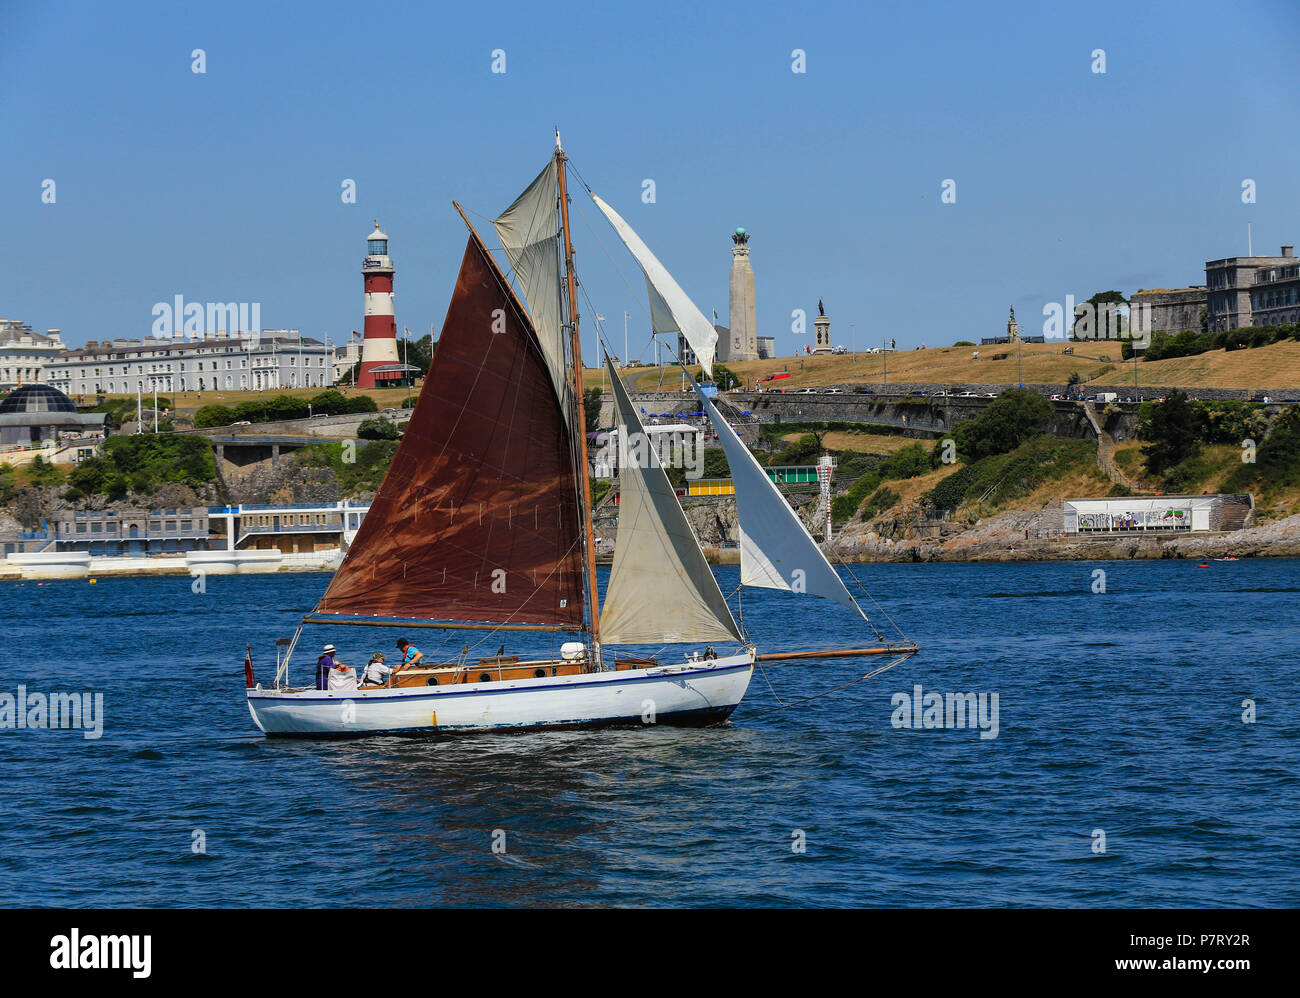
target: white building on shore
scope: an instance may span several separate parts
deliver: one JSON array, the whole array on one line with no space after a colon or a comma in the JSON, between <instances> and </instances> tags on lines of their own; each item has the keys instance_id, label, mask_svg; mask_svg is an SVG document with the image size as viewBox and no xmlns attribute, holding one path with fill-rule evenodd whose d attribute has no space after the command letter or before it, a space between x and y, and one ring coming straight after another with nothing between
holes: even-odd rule
<instances>
[{"instance_id":1,"label":"white building on shore","mask_svg":"<svg viewBox=\"0 0 1300 998\"><path fill-rule=\"evenodd\" d=\"M31 327L21 321L0 318L0 391L12 390L20 385L36 384L45 381L45 368L66 350L65 344L60 340L60 329L50 329L44 334L35 332Z\"/></svg>"},{"instance_id":2,"label":"white building on shore","mask_svg":"<svg viewBox=\"0 0 1300 998\"><path fill-rule=\"evenodd\" d=\"M126 394L158 392L245 390L277 390L301 387L324 389L335 384L331 346L294 330L264 330L260 333L209 334L199 339L147 337L141 340L88 341L85 347L65 351L46 364L44 382L75 398L105 394Z\"/></svg>"}]
</instances>

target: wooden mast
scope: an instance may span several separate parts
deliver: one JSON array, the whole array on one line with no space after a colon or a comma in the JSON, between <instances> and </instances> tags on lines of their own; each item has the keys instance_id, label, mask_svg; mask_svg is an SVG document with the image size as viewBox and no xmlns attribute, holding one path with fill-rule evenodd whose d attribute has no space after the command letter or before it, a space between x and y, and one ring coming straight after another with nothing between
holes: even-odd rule
<instances>
[{"instance_id":1,"label":"wooden mast","mask_svg":"<svg viewBox=\"0 0 1300 998\"><path fill-rule=\"evenodd\" d=\"M561 146L559 133L557 128L555 154L557 163L558 193L562 220L571 340L575 380L576 421L579 441L581 486L580 494L583 507L583 528L585 536L585 558L588 581L592 639L597 648L597 662L600 662L599 647L600 641L598 595L595 565L594 537L591 516L592 507L585 409L574 256L571 238L565 164L567 159Z\"/></svg>"}]
</instances>

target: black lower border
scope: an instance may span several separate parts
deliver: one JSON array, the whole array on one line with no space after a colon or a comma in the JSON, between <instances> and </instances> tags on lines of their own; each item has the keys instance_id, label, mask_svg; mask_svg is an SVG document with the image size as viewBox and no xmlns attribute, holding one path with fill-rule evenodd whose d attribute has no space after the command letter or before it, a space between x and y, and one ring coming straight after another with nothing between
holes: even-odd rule
<instances>
[{"instance_id":1,"label":"black lower border","mask_svg":"<svg viewBox=\"0 0 1300 998\"><path fill-rule=\"evenodd\" d=\"M730 987L766 980L779 966L809 983L817 980L906 981L945 989L961 981L985 989L1008 983L1082 984L1131 980L1140 987L1165 979L1182 987L1196 979L1220 990L1265 971L1276 975L1292 967L1294 911L1078 910L701 910L405 909L389 913L357 910L34 910L0 910L10 981L37 978L80 986L106 982L133 987L292 981L295 987L375 987L377 971L445 983L467 972L495 988L553 978L561 963L592 981L635 966L648 984L672 971L672 941L709 939L707 950ZM144 955L147 936L148 967L84 968L87 952ZM392 946L374 948L366 925L386 925ZM78 968L65 967L75 939ZM437 955L446 944L445 964Z\"/></svg>"}]
</instances>

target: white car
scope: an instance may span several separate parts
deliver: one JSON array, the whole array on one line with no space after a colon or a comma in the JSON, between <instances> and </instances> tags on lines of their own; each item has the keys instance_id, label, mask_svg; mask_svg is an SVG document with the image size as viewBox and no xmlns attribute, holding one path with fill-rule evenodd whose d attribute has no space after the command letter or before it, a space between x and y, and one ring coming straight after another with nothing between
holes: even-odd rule
<instances>
[{"instance_id":1,"label":"white car","mask_svg":"<svg viewBox=\"0 0 1300 998\"><path fill-rule=\"evenodd\" d=\"M976 393L969 391L963 391L965 392L958 393L956 397L961 398L970 398L977 397Z\"/></svg>"}]
</instances>

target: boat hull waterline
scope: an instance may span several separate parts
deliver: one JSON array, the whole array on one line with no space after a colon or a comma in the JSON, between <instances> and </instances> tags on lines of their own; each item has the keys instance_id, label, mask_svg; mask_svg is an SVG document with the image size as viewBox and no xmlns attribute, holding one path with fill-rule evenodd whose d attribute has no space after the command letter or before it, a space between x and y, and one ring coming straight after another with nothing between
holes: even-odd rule
<instances>
[{"instance_id":1,"label":"boat hull waterline","mask_svg":"<svg viewBox=\"0 0 1300 998\"><path fill-rule=\"evenodd\" d=\"M350 737L385 734L423 735L485 731L664 725L701 726L723 722L744 697L753 674L752 651L709 660L631 670L448 686L346 691L248 689L248 706L257 727L270 737Z\"/></svg>"}]
</instances>

